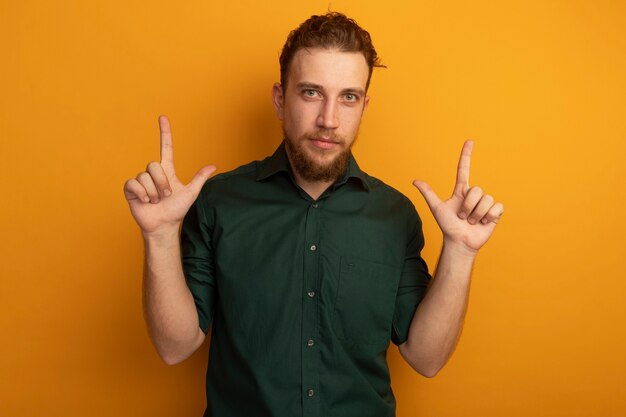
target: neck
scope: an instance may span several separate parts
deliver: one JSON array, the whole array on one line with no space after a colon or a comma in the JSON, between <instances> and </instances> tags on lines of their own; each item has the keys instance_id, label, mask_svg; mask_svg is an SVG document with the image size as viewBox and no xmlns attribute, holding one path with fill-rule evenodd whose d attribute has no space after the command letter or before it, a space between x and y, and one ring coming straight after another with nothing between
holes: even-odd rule
<instances>
[{"instance_id":1,"label":"neck","mask_svg":"<svg viewBox=\"0 0 626 417\"><path fill-rule=\"evenodd\" d=\"M313 200L317 200L335 181L334 180L326 181L308 181L301 177L299 173L292 167L292 171L297 185L305 191Z\"/></svg>"}]
</instances>

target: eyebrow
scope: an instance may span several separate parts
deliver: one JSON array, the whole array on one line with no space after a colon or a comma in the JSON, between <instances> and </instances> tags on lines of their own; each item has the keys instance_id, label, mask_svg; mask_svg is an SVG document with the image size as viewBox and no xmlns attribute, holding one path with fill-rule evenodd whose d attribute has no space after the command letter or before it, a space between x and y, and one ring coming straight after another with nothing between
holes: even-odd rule
<instances>
[{"instance_id":1,"label":"eyebrow","mask_svg":"<svg viewBox=\"0 0 626 417\"><path fill-rule=\"evenodd\" d=\"M324 91L324 87L318 84L313 83L309 82L300 82L295 85L300 89L312 89ZM351 87L342 90L342 93L352 93L363 96L365 95L365 91L361 88L355 87Z\"/></svg>"}]
</instances>

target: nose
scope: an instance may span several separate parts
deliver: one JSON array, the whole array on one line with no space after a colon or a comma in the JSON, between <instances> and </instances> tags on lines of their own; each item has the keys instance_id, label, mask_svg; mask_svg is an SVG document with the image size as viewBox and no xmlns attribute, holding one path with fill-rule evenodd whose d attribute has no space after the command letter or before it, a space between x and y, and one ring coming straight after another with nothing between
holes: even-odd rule
<instances>
[{"instance_id":1,"label":"nose","mask_svg":"<svg viewBox=\"0 0 626 417\"><path fill-rule=\"evenodd\" d=\"M339 124L337 112L337 104L335 101L326 99L321 103L323 103L320 109L320 112L318 116L317 121L318 126L328 129L333 129L338 128Z\"/></svg>"}]
</instances>

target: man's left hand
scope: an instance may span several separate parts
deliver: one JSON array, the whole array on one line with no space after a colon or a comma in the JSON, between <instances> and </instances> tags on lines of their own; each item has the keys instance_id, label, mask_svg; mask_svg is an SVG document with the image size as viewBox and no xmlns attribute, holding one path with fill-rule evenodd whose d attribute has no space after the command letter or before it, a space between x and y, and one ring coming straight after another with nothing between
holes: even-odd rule
<instances>
[{"instance_id":1,"label":"man's left hand","mask_svg":"<svg viewBox=\"0 0 626 417\"><path fill-rule=\"evenodd\" d=\"M416 180L412 183L424 197L444 236L444 245L451 243L462 247L472 253L476 253L487 241L493 232L504 211L504 206L500 202L496 202L492 196L484 193L480 187L475 186L469 187L470 160L473 147L473 141L465 141L459 161L457 171L456 183L451 197L445 201L441 200L428 184L422 181Z\"/></svg>"}]
</instances>

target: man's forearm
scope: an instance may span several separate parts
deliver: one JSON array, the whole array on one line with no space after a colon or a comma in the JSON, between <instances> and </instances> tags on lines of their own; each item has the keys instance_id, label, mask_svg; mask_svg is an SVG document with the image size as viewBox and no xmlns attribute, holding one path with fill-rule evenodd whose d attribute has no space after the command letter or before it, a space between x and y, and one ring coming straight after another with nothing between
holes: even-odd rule
<instances>
[{"instance_id":1,"label":"man's forearm","mask_svg":"<svg viewBox=\"0 0 626 417\"><path fill-rule=\"evenodd\" d=\"M173 230L169 233L156 236L144 235L145 255L143 290L143 297L145 317L152 340L161 358L168 364L178 363L190 356L202 343L205 337L204 333L200 329L193 297L186 284L182 268L178 230Z\"/></svg>"},{"instance_id":2,"label":"man's forearm","mask_svg":"<svg viewBox=\"0 0 626 417\"><path fill-rule=\"evenodd\" d=\"M417 371L425 376L432 377L443 367L454 350L460 335L467 306L472 268L476 253L455 244L444 242L434 279L428 290L426 295L418 307L412 320L407 341L400 346L400 352L410 365Z\"/></svg>"}]
</instances>

